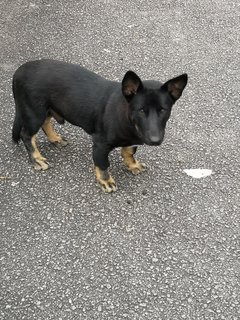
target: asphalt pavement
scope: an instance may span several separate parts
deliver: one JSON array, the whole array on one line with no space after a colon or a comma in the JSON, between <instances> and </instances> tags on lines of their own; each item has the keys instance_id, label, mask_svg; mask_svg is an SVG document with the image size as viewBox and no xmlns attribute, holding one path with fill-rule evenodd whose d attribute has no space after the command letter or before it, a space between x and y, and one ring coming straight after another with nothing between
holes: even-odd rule
<instances>
[{"instance_id":1,"label":"asphalt pavement","mask_svg":"<svg viewBox=\"0 0 240 320\"><path fill-rule=\"evenodd\" d=\"M17 1L1 0L0 5L0 209L1 214L0 243L0 320L44 319L69 320L73 319L106 320L185 320L240 320L240 166L240 107L239 102L240 76L240 5L238 0L196 0L150 0L94 0L88 1L38 0ZM45 172L34 172L22 143L17 146L11 142L11 131L14 114L14 104L11 89L11 79L16 68L26 61L40 58L51 58L78 63L112 80L121 80L127 70L132 69L142 78L164 81L185 72L189 74L189 82L182 97L175 105L171 119L168 124L164 143L159 147L141 146L136 157L147 165L147 170L139 176L132 176L123 166L119 150L114 150L111 155L111 172L119 187L116 193L104 194L95 183L91 154L91 138L79 128L69 125L55 125L56 130L72 142L66 148L59 149L49 144L41 132L38 136L39 149L53 167ZM208 169L209 176L195 178L189 169Z\"/></svg>"}]
</instances>

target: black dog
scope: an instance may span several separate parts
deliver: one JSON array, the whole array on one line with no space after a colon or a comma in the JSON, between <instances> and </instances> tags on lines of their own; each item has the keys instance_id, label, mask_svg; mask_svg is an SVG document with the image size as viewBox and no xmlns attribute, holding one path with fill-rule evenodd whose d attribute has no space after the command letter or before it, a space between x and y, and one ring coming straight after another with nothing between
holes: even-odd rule
<instances>
[{"instance_id":1,"label":"black dog","mask_svg":"<svg viewBox=\"0 0 240 320\"><path fill-rule=\"evenodd\" d=\"M48 170L48 164L37 149L35 137L41 126L50 142L64 146L68 143L52 129L51 121L52 117L62 124L65 120L84 129L88 134L92 135L93 143L93 159L97 181L105 192L111 192L116 190L115 182L108 172L109 163L108 156L111 150L117 147L122 147L122 157L127 168L134 174L140 173L144 168L133 156L137 149L136 145L146 144L151 145L160 145L164 137L166 123L170 116L172 106L181 95L187 83L187 74L174 78L163 84L157 81L142 81L132 70L126 73L121 83L107 80L92 72L80 66L63 62L51 60L41 60L28 62L20 67L15 73L13 79L13 91L16 107L16 111L12 134L15 142L22 139L28 152L31 161L37 170Z\"/></svg>"}]
</instances>

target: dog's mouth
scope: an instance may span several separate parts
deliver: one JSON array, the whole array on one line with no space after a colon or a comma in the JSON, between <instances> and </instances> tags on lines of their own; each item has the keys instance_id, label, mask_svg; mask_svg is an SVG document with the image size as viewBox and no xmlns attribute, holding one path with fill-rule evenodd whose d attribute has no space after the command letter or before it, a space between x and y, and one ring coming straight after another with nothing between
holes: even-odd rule
<instances>
[{"instance_id":1,"label":"dog's mouth","mask_svg":"<svg viewBox=\"0 0 240 320\"><path fill-rule=\"evenodd\" d=\"M158 146L162 144L163 140L163 138L160 140L153 141L149 139L145 139L145 144L149 145L150 146Z\"/></svg>"},{"instance_id":2,"label":"dog's mouth","mask_svg":"<svg viewBox=\"0 0 240 320\"><path fill-rule=\"evenodd\" d=\"M157 146L161 145L162 141L158 142L155 142L149 141L144 143L148 144L146 145L153 146Z\"/></svg>"}]
</instances>

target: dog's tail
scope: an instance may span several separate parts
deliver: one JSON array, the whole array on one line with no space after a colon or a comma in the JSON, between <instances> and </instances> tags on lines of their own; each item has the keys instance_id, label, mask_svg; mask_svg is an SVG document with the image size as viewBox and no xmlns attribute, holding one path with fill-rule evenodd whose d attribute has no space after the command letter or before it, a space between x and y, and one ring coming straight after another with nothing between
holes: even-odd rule
<instances>
[{"instance_id":1,"label":"dog's tail","mask_svg":"<svg viewBox=\"0 0 240 320\"><path fill-rule=\"evenodd\" d=\"M20 134L22 127L22 125L21 118L17 109L16 108L16 112L14 121L12 131L12 139L16 144L20 139Z\"/></svg>"},{"instance_id":2,"label":"dog's tail","mask_svg":"<svg viewBox=\"0 0 240 320\"><path fill-rule=\"evenodd\" d=\"M12 87L13 95L15 103L15 116L12 131L12 139L14 143L15 143L19 142L20 138L21 128L22 130L22 124L21 115L20 115L18 103L16 97L16 83L15 74L14 74L12 83Z\"/></svg>"}]
</instances>

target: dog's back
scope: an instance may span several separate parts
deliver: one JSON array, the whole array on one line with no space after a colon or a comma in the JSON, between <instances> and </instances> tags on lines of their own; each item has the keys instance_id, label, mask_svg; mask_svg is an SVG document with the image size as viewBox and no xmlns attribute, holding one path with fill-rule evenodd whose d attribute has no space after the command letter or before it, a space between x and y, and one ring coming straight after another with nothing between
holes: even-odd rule
<instances>
[{"instance_id":1,"label":"dog's back","mask_svg":"<svg viewBox=\"0 0 240 320\"><path fill-rule=\"evenodd\" d=\"M15 141L20 128L18 119L22 115L23 121L27 113L35 113L40 120L46 112L53 112L53 114L62 118L75 125L82 127L87 133L92 134L95 130L95 126L98 115L103 113L105 107L110 95L117 87L121 87L115 82L109 81L94 73L78 65L70 64L64 62L52 60L40 60L29 62L21 66L14 75L13 80L13 91L16 104L16 119L13 132L14 139Z\"/></svg>"}]
</instances>

